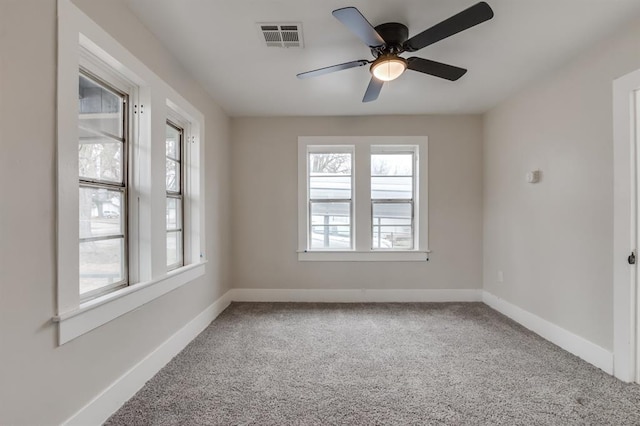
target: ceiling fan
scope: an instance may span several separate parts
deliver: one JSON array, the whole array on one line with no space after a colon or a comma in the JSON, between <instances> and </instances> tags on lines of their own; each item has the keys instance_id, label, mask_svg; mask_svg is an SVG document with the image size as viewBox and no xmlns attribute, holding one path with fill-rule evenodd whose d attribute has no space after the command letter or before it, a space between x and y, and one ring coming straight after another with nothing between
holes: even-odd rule
<instances>
[{"instance_id":1,"label":"ceiling fan","mask_svg":"<svg viewBox=\"0 0 640 426\"><path fill-rule=\"evenodd\" d=\"M372 77L363 98L363 102L368 102L376 100L385 82L396 79L407 69L424 73L452 81L459 80L468 70L454 66L417 57L404 58L399 55L405 52L414 52L441 40L477 25L492 18L494 14L490 6L485 2L480 2L408 39L408 27L400 23L384 23L374 27L369 22L356 7L347 7L335 10L331 13L369 47L375 60L362 59L335 65L297 74L297 77L302 79L321 75L333 72L371 64L370 70Z\"/></svg>"}]
</instances>

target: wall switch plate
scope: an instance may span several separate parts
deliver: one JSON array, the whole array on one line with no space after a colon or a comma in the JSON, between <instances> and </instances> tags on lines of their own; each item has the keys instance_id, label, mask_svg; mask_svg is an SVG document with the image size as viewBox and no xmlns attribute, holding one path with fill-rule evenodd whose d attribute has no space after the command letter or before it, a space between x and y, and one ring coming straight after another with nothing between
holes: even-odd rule
<instances>
[{"instance_id":1,"label":"wall switch plate","mask_svg":"<svg viewBox=\"0 0 640 426\"><path fill-rule=\"evenodd\" d=\"M503 283L504 281L504 276L503 271L499 270L497 273L497 278L499 283Z\"/></svg>"}]
</instances>

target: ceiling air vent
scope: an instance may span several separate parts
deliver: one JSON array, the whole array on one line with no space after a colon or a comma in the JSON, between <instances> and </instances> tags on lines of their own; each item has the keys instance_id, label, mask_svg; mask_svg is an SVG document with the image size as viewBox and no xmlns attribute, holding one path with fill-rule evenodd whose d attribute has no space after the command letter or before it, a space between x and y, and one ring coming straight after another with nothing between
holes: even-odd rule
<instances>
[{"instance_id":1,"label":"ceiling air vent","mask_svg":"<svg viewBox=\"0 0 640 426\"><path fill-rule=\"evenodd\" d=\"M258 23L258 28L267 47L281 47L285 48L296 47L303 47L302 26L300 23Z\"/></svg>"}]
</instances>

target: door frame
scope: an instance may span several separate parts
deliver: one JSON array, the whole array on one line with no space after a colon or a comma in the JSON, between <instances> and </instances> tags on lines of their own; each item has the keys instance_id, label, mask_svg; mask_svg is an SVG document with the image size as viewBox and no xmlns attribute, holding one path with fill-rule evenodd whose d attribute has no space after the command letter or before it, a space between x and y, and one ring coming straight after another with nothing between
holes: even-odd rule
<instances>
[{"instance_id":1,"label":"door frame","mask_svg":"<svg viewBox=\"0 0 640 426\"><path fill-rule=\"evenodd\" d=\"M614 368L614 376L626 382L640 382L640 369L638 365L640 358L638 347L638 309L637 275L638 249L638 181L639 173L638 140L640 133L635 117L637 105L636 98L640 89L640 69L614 80L613 85L614 187L614 228L613 251L613 296L614 344L613 348ZM636 265L630 265L626 258L633 252L636 257Z\"/></svg>"}]
</instances>

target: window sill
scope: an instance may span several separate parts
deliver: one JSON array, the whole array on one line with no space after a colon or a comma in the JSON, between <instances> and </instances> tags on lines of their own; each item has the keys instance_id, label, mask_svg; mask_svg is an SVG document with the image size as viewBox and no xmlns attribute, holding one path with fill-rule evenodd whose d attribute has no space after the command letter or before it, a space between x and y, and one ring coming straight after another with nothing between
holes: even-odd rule
<instances>
[{"instance_id":1,"label":"window sill","mask_svg":"<svg viewBox=\"0 0 640 426\"><path fill-rule=\"evenodd\" d=\"M298 251L298 261L345 261L349 262L372 261L428 261L430 250L424 250L420 251Z\"/></svg>"},{"instance_id":2,"label":"window sill","mask_svg":"<svg viewBox=\"0 0 640 426\"><path fill-rule=\"evenodd\" d=\"M53 321L59 323L59 345L66 343L143 305L204 275L206 260L195 264L188 265L172 271L168 272L166 276L150 281L136 284L80 304L77 309L63 313L54 317Z\"/></svg>"}]
</instances>

